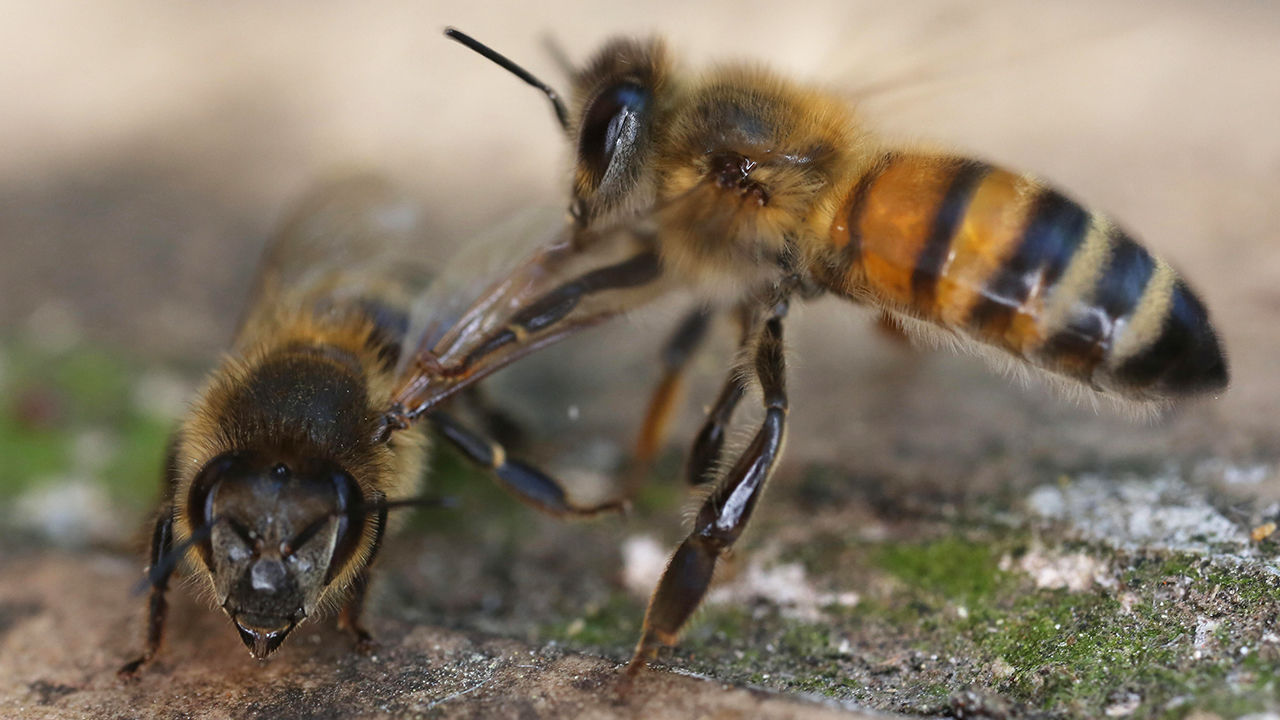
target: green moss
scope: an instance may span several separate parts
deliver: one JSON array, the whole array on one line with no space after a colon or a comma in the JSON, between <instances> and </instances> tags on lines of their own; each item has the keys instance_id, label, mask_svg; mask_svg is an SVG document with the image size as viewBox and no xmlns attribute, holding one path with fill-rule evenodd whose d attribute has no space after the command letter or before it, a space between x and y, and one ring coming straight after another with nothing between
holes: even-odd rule
<instances>
[{"instance_id":1,"label":"green moss","mask_svg":"<svg viewBox=\"0 0 1280 720\"><path fill-rule=\"evenodd\" d=\"M1023 531L966 529L921 543L870 543L833 539L818 552L811 542L795 552L829 567L872 566L894 581L887 584L874 582L855 607L829 606L826 621L815 623L789 621L772 611L714 608L690 631L677 653L677 663L721 678L866 702L897 711L935 713L968 688L996 695L1033 715L1095 717L1132 692L1142 702L1132 717L1181 717L1198 708L1229 717L1279 706L1280 648L1241 656L1239 646L1253 644L1280 611L1276 580L1261 572L1213 564L1201 557L1182 555L1124 556L1106 548L1066 547L1057 552L1081 551L1110 559L1117 585L1080 592L1036 587L1025 573L1000 570L1002 556L1016 557L1033 542ZM1196 647L1196 626L1207 617L1219 622L1207 646ZM848 655L833 649L848 640Z\"/></svg>"},{"instance_id":2,"label":"green moss","mask_svg":"<svg viewBox=\"0 0 1280 720\"><path fill-rule=\"evenodd\" d=\"M886 545L874 554L873 560L877 566L894 576L915 590L917 595L934 596L956 603L971 604L986 598L1007 581L1007 574L998 569L1000 555L992 543L976 542L960 537L952 536L917 545Z\"/></svg>"},{"instance_id":3,"label":"green moss","mask_svg":"<svg viewBox=\"0 0 1280 720\"><path fill-rule=\"evenodd\" d=\"M1001 689L1015 699L1059 713L1074 707L1105 708L1111 696L1122 691L1137 692L1143 699L1143 715L1161 712L1168 703L1187 694L1193 698L1188 707L1220 706L1227 698L1232 709L1262 709L1264 698L1246 693L1222 694L1223 680L1233 665L1244 665L1229 653L1209 653L1209 659L1193 662L1196 614L1185 606L1161 598L1166 589L1199 571L1197 558L1176 557L1148 562L1129 574L1129 584L1143 593L1126 607L1117 598L1114 592L1104 589L1084 593L1040 589L1003 598L997 611L998 623L972 631L970 637L985 654L999 658L1014 669ZM1245 604L1262 597L1258 587L1265 581L1223 571L1214 571L1215 583L1248 589L1239 596ZM1231 624L1223 620L1217 630L1219 646L1231 648ZM1260 675L1271 677L1280 669L1275 662L1258 660Z\"/></svg>"},{"instance_id":4,"label":"green moss","mask_svg":"<svg viewBox=\"0 0 1280 720\"><path fill-rule=\"evenodd\" d=\"M70 439L66 433L56 430L45 430L27 427L7 412L4 417L0 417L0 459L0 495L13 496L28 488L38 479L67 471L70 465Z\"/></svg>"},{"instance_id":5,"label":"green moss","mask_svg":"<svg viewBox=\"0 0 1280 720\"><path fill-rule=\"evenodd\" d=\"M0 347L6 371L0 399L0 496L12 497L45 481L65 477L70 473L83 473L100 482L116 500L139 506L149 501L158 489L165 442L173 420L150 416L137 409L132 400L133 389L139 377L139 369L117 353L98 348L81 347L51 355L26 347ZM76 459L77 439L87 433L101 434L103 457L96 460Z\"/></svg>"},{"instance_id":6,"label":"green moss","mask_svg":"<svg viewBox=\"0 0 1280 720\"><path fill-rule=\"evenodd\" d=\"M1216 568L1203 574L1202 587L1210 588L1212 592L1226 593L1229 599L1242 604L1254 604L1275 598L1280 587L1280 580L1272 576L1264 578L1239 574Z\"/></svg>"},{"instance_id":7,"label":"green moss","mask_svg":"<svg viewBox=\"0 0 1280 720\"><path fill-rule=\"evenodd\" d=\"M586 609L583 614L554 624L544 629L540 634L546 638L561 641L567 646L580 649L604 650L608 652L631 647L639 635L641 620L645 606L624 592L613 592L603 605Z\"/></svg>"}]
</instances>

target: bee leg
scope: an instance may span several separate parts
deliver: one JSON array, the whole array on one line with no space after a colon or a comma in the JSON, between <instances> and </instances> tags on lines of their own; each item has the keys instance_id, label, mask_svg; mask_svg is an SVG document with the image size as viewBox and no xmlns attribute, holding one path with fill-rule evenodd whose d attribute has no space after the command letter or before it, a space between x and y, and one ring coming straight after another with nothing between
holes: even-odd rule
<instances>
[{"instance_id":1,"label":"bee leg","mask_svg":"<svg viewBox=\"0 0 1280 720\"><path fill-rule=\"evenodd\" d=\"M158 651L163 639L163 631L167 613L167 601L165 596L169 579L175 563L170 563L168 571L155 580L150 589L148 599L147 628L146 641L142 655L124 664L118 671L118 676L124 679L133 679L142 667L152 660ZM153 530L150 548L150 562L148 571L160 565L172 550L173 533L172 535L173 517L172 508L166 505L158 513Z\"/></svg>"},{"instance_id":2,"label":"bee leg","mask_svg":"<svg viewBox=\"0 0 1280 720\"><path fill-rule=\"evenodd\" d=\"M523 502L538 510L552 515L586 517L608 512L625 512L629 504L624 500L615 500L589 506L578 506L568 498L565 490L557 481L531 465L507 458L505 450L502 446L461 425L449 415L435 410L427 416L439 432L471 461L493 471L502 486Z\"/></svg>"},{"instance_id":3,"label":"bee leg","mask_svg":"<svg viewBox=\"0 0 1280 720\"><path fill-rule=\"evenodd\" d=\"M726 431L737 405L747 390L741 373L736 366L730 372L717 398L709 411L692 445L686 468L686 482L693 487L715 480L717 467L722 453ZM752 332L751 310L747 305L739 308L738 316L742 329L742 338L740 342L740 352L748 347L753 337Z\"/></svg>"},{"instance_id":4,"label":"bee leg","mask_svg":"<svg viewBox=\"0 0 1280 720\"><path fill-rule=\"evenodd\" d=\"M493 400L485 390L485 384L478 384L469 387L458 395L455 401L455 408L460 403L465 409L464 417L472 417L477 421L488 435L508 449L525 447L527 443L527 434L519 422L501 406Z\"/></svg>"},{"instance_id":5,"label":"bee leg","mask_svg":"<svg viewBox=\"0 0 1280 720\"><path fill-rule=\"evenodd\" d=\"M686 481L691 485L696 486L713 480L723 447L726 429L731 421L734 410L746 391L739 373L735 368L730 373L715 402L709 411L706 418L693 443L686 469Z\"/></svg>"},{"instance_id":6,"label":"bee leg","mask_svg":"<svg viewBox=\"0 0 1280 720\"><path fill-rule=\"evenodd\" d=\"M661 646L675 644L682 627L699 605L711 581L717 560L738 538L745 527L782 450L788 406L785 385L785 364L782 333L782 321L787 309L785 303L778 304L764 322L756 346L753 371L761 386L765 416L754 438L718 486L707 498L699 511L692 531L672 556L649 602L642 635L627 669L628 676L634 676L655 656Z\"/></svg>"},{"instance_id":7,"label":"bee leg","mask_svg":"<svg viewBox=\"0 0 1280 720\"><path fill-rule=\"evenodd\" d=\"M364 626L361 620L370 579L372 565L380 549L385 532L387 517L387 507L381 507L378 513L375 533L367 564L358 571L350 587L350 593L338 619L338 626L351 632L354 636L357 651L363 654L369 654L375 648L375 643L369 631ZM381 503L383 499L379 493L375 500Z\"/></svg>"},{"instance_id":8,"label":"bee leg","mask_svg":"<svg viewBox=\"0 0 1280 720\"><path fill-rule=\"evenodd\" d=\"M650 400L636 445L632 469L627 483L629 496L635 490L648 472L657 453L664 444L682 387L683 375L691 359L706 337L711 315L707 308L698 308L686 316L664 347L661 357L663 368L663 375Z\"/></svg>"}]
</instances>

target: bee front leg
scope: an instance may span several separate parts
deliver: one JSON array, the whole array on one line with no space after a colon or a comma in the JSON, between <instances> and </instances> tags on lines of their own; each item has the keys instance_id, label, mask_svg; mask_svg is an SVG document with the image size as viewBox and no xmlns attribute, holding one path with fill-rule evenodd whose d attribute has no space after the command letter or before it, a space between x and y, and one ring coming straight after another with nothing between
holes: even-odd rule
<instances>
[{"instance_id":1,"label":"bee front leg","mask_svg":"<svg viewBox=\"0 0 1280 720\"><path fill-rule=\"evenodd\" d=\"M474 463L492 471L504 488L523 502L543 512L557 516L589 517L608 512L625 512L629 506L625 500L608 501L594 505L579 505L571 501L562 485L539 469L525 463L508 458L504 448L499 444L462 425L445 413L436 411L429 414L428 418L444 437Z\"/></svg>"},{"instance_id":2,"label":"bee front leg","mask_svg":"<svg viewBox=\"0 0 1280 720\"><path fill-rule=\"evenodd\" d=\"M380 549L384 537L387 520L387 508L384 506L379 509L373 542L369 552L368 563L357 572L352 582L348 597L338 618L338 626L351 632L354 636L357 651L367 655L376 646L371 633L366 629L361 620L369 584L372 566ZM384 499L379 495L376 500L380 502Z\"/></svg>"},{"instance_id":3,"label":"bee front leg","mask_svg":"<svg viewBox=\"0 0 1280 720\"><path fill-rule=\"evenodd\" d=\"M661 646L675 644L682 628L701 602L711 581L717 560L738 538L744 529L782 450L788 406L785 385L785 365L782 334L782 321L787 309L785 303L779 303L765 321L756 344L754 373L761 385L765 415L759 430L717 489L708 496L698 514L692 531L673 554L648 605L642 636L627 669L628 676L634 676L655 656Z\"/></svg>"},{"instance_id":4,"label":"bee front leg","mask_svg":"<svg viewBox=\"0 0 1280 720\"><path fill-rule=\"evenodd\" d=\"M146 639L142 655L124 664L118 671L118 676L125 679L133 679L142 667L151 661L157 653L163 639L163 631L167 613L167 601L165 596L169 579L176 563L168 563L165 571L157 578L153 578L148 597L147 626ZM172 507L166 505L158 513L153 530L150 548L150 559L148 574L155 568L164 566L172 549L173 535L172 536L173 516Z\"/></svg>"}]
</instances>

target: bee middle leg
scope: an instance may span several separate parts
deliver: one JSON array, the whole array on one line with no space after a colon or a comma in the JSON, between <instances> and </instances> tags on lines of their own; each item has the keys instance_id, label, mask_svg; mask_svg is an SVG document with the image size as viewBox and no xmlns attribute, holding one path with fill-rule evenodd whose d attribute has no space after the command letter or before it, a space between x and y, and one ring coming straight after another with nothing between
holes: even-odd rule
<instances>
[{"instance_id":1,"label":"bee middle leg","mask_svg":"<svg viewBox=\"0 0 1280 720\"><path fill-rule=\"evenodd\" d=\"M164 566L165 570L158 578L153 578L148 596L146 640L142 654L122 666L117 673L120 678L129 679L135 677L142 667L151 661L157 653L163 640L163 632L168 610L166 595L169 580L176 563L169 562L168 557L173 545L173 514L171 506L165 505L158 513L153 529L150 547L150 559L148 574L155 568Z\"/></svg>"},{"instance_id":2,"label":"bee middle leg","mask_svg":"<svg viewBox=\"0 0 1280 720\"><path fill-rule=\"evenodd\" d=\"M682 628L701 602L711 582L717 560L738 538L744 529L781 452L788 406L785 384L785 365L781 323L788 307L784 302L778 304L764 322L756 344L753 371L761 386L765 416L754 438L699 510L692 531L673 554L650 600L644 621L643 633L627 670L628 676L634 676L655 656L660 647L674 644Z\"/></svg>"},{"instance_id":3,"label":"bee middle leg","mask_svg":"<svg viewBox=\"0 0 1280 720\"><path fill-rule=\"evenodd\" d=\"M664 444L675 409L681 393L684 374L691 360L705 339L711 318L709 309L700 307L686 315L664 347L661 356L663 375L651 397L635 447L633 463L627 483L629 495L636 490L651 467L655 456Z\"/></svg>"},{"instance_id":4,"label":"bee middle leg","mask_svg":"<svg viewBox=\"0 0 1280 720\"><path fill-rule=\"evenodd\" d=\"M505 450L501 445L462 425L449 415L435 410L427 416L439 432L471 461L493 472L503 487L523 502L538 510L555 516L589 517L610 512L625 512L629 504L624 500L612 500L593 505L579 505L570 500L563 486L555 479L533 466L507 457Z\"/></svg>"}]
</instances>

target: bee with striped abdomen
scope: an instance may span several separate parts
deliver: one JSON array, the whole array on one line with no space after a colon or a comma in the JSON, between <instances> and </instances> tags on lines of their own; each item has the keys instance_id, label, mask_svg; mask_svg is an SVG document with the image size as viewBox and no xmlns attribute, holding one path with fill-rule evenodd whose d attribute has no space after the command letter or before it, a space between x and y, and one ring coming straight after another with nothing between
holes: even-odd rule
<instances>
[{"instance_id":1,"label":"bee with striped abdomen","mask_svg":"<svg viewBox=\"0 0 1280 720\"><path fill-rule=\"evenodd\" d=\"M654 280L699 290L707 300L678 330L664 353L665 374L647 415L638 454L650 454L659 445L682 369L701 338L708 313L729 309L741 320L744 363L732 369L692 447L688 479L713 486L696 517L692 531L674 553L652 597L630 669L635 673L664 645L672 644L706 592L718 559L740 536L781 453L788 411L782 330L789 303L830 293L879 309L897 323L949 336L1121 402L1151 405L1225 388L1229 373L1204 305L1170 266L1152 255L1115 224L1035 178L943 153L887 147L866 128L849 102L752 66L723 65L697 75L678 68L661 41L612 40L573 78L570 104L523 69L457 30L447 33L546 93L576 153L571 205L576 238L587 253L594 235L630 225L649 240L661 266ZM761 388L765 419L738 458L721 462L726 427L752 378ZM586 325L568 310L538 324L544 339ZM603 283L578 296L612 289Z\"/></svg>"}]
</instances>

